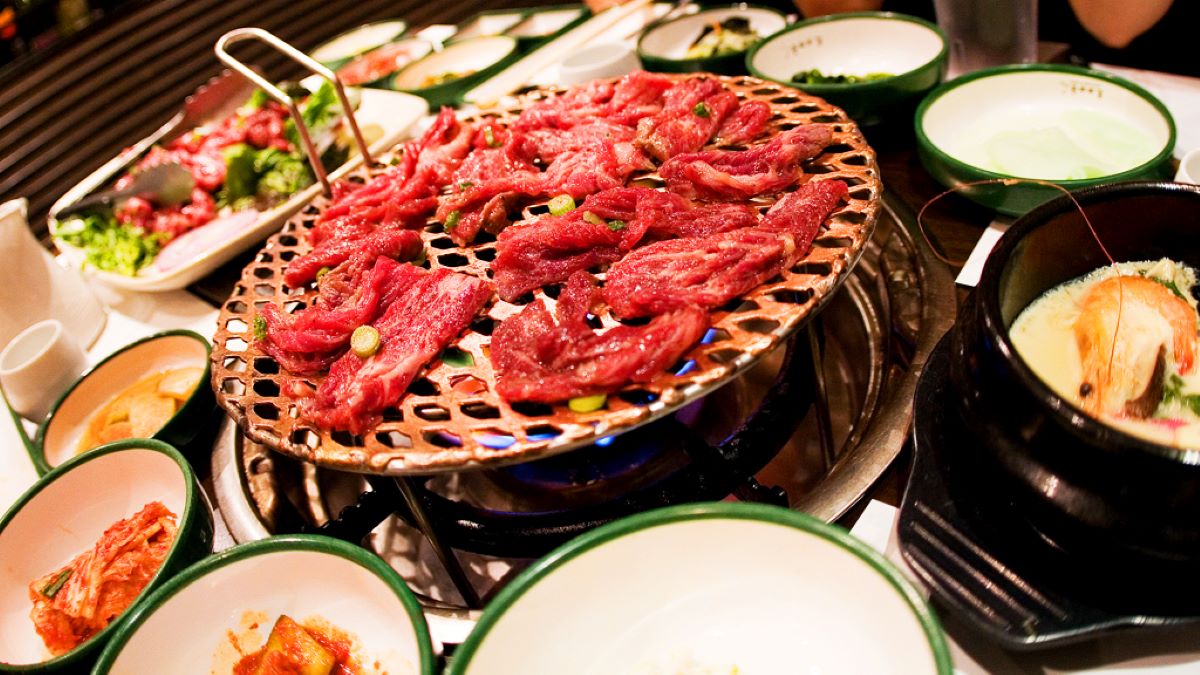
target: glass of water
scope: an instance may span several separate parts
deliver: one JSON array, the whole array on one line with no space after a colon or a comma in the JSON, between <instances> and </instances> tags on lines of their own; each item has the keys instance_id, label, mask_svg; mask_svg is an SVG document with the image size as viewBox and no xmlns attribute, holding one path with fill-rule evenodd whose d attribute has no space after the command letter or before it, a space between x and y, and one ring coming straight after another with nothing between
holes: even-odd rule
<instances>
[{"instance_id":1,"label":"glass of water","mask_svg":"<svg viewBox=\"0 0 1200 675\"><path fill-rule=\"evenodd\" d=\"M990 66L1035 62L1037 55L1037 0L935 0L937 23L945 33L950 46L948 78Z\"/></svg>"}]
</instances>

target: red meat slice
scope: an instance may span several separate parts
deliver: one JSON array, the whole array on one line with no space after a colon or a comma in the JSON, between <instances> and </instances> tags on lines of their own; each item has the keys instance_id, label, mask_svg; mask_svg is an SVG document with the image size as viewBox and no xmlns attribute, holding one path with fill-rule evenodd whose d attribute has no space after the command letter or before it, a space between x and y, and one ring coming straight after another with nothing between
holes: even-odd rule
<instances>
[{"instance_id":1,"label":"red meat slice","mask_svg":"<svg viewBox=\"0 0 1200 675\"><path fill-rule=\"evenodd\" d=\"M765 131L773 113L768 103L758 100L741 102L735 112L726 119L717 132L717 138L720 143L732 145L748 143L758 138Z\"/></svg>"},{"instance_id":2,"label":"red meat slice","mask_svg":"<svg viewBox=\"0 0 1200 675\"><path fill-rule=\"evenodd\" d=\"M475 277L442 269L431 272L406 264L393 279L395 298L384 313L372 324L381 334L381 346L374 355L363 358L349 350L330 367L329 373L313 396L302 403L302 415L325 429L346 429L358 435L378 424L383 410L397 403L422 367L431 360L468 326L492 295L490 284Z\"/></svg>"},{"instance_id":3,"label":"red meat slice","mask_svg":"<svg viewBox=\"0 0 1200 675\"><path fill-rule=\"evenodd\" d=\"M660 174L667 182L669 189L689 197L716 200L744 200L755 196L777 192L796 183L803 174L802 162L817 155L833 141L830 129L824 125L805 125L785 132L767 143L742 151L713 150L675 156L661 167Z\"/></svg>"},{"instance_id":4,"label":"red meat slice","mask_svg":"<svg viewBox=\"0 0 1200 675\"><path fill-rule=\"evenodd\" d=\"M574 88L558 96L531 105L523 112L514 124L515 128L523 130L544 129L567 129L579 124L585 124L597 119L604 119L610 122L632 127L642 118L657 114L661 110L663 93L672 87L672 80L668 77L636 70L615 82L594 82L585 86Z\"/></svg>"},{"instance_id":5,"label":"red meat slice","mask_svg":"<svg viewBox=\"0 0 1200 675\"><path fill-rule=\"evenodd\" d=\"M556 325L542 300L528 306L519 314L502 322L495 330L491 344L491 358L497 372L497 393L508 401L556 402L582 396L614 392L628 383L648 381L674 364L699 340L709 325L707 313L695 307L687 307L656 317L644 326L617 326L598 334L586 324L586 315L595 293L593 282L588 273L580 272L572 276L559 298Z\"/></svg>"},{"instance_id":6,"label":"red meat slice","mask_svg":"<svg viewBox=\"0 0 1200 675\"><path fill-rule=\"evenodd\" d=\"M514 206L521 195L535 195L540 192L541 172L518 154L517 149L523 140L515 134L503 146L478 148L468 155L454 175L450 193L441 196L438 203L437 218L444 223L450 222L451 214L457 211L456 223L448 229L452 239L461 246L472 242L481 228L496 233L509 224L508 209Z\"/></svg>"},{"instance_id":7,"label":"red meat slice","mask_svg":"<svg viewBox=\"0 0 1200 675\"><path fill-rule=\"evenodd\" d=\"M676 210L652 223L648 232L658 239L693 237L701 237L757 225L759 221L758 213L751 207L740 204L710 204L683 210Z\"/></svg>"},{"instance_id":8,"label":"red meat slice","mask_svg":"<svg viewBox=\"0 0 1200 675\"><path fill-rule=\"evenodd\" d=\"M357 237L336 238L323 241L308 253L289 262L286 268L284 278L286 284L292 288L299 288L313 280L320 269L325 268L333 269L348 259L357 252L364 251L373 257L381 256L405 260L415 257L422 250L422 243L418 233L411 230L393 230L382 229Z\"/></svg>"},{"instance_id":9,"label":"red meat slice","mask_svg":"<svg viewBox=\"0 0 1200 675\"><path fill-rule=\"evenodd\" d=\"M503 299L511 301L532 290L547 284L565 281L575 272L614 262L639 242L650 226L674 211L687 208L687 202L674 194L645 188L615 188L589 196L579 208L563 216L544 216L530 223L506 229L498 238L496 258L492 266L499 295Z\"/></svg>"},{"instance_id":10,"label":"red meat slice","mask_svg":"<svg viewBox=\"0 0 1200 675\"><path fill-rule=\"evenodd\" d=\"M847 193L847 186L839 181L829 180L810 183L781 200L768 212L759 226L735 230L698 238L677 239L650 244L632 252L608 271L603 297L616 315L625 318L663 314L689 305L710 309L721 306L791 267L808 252L821 224Z\"/></svg>"},{"instance_id":11,"label":"red meat slice","mask_svg":"<svg viewBox=\"0 0 1200 675\"><path fill-rule=\"evenodd\" d=\"M636 145L648 155L660 161L664 161L678 154L697 151L707 143L725 119L738 105L738 98L719 81L708 77L698 76L678 83L664 94L663 110L653 117L644 118L638 122Z\"/></svg>"}]
</instances>

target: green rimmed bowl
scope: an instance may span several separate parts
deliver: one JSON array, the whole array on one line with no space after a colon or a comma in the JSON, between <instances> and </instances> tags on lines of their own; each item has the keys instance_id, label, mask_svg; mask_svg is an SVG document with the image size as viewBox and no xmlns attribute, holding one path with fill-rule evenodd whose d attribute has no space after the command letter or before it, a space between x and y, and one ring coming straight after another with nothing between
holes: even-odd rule
<instances>
[{"instance_id":1,"label":"green rimmed bowl","mask_svg":"<svg viewBox=\"0 0 1200 675\"><path fill-rule=\"evenodd\" d=\"M1063 65L1013 65L982 70L959 77L933 91L918 107L915 118L918 153L923 166L935 179L950 188L970 182L1018 177L1048 180L1070 190L1103 184L1142 179L1165 179L1171 176L1171 156L1175 143L1175 123L1165 106L1149 92L1126 80L1088 69ZM1062 193L1051 186L1024 183L974 186L959 190L962 195L1003 214L1020 215ZM1076 161L1077 152L1064 142L1084 150L1086 160ZM1063 178L1082 167L1087 177Z\"/></svg>"},{"instance_id":2,"label":"green rimmed bowl","mask_svg":"<svg viewBox=\"0 0 1200 675\"><path fill-rule=\"evenodd\" d=\"M413 63L395 75L392 81L392 89L424 97L434 109L443 105L455 105L463 93L477 83L493 75L509 63L518 52L518 40L507 36L489 36L451 42L440 51L435 52ZM426 85L427 79L449 73L460 73L472 71L467 75L440 84Z\"/></svg>"},{"instance_id":3,"label":"green rimmed bowl","mask_svg":"<svg viewBox=\"0 0 1200 675\"><path fill-rule=\"evenodd\" d=\"M920 595L889 561L844 531L788 509L748 503L711 503L670 507L626 518L599 528L564 545L523 572L489 604L477 626L457 652L448 671L449 675L483 675L514 673L528 675L669 672L737 672L743 675L801 672L952 673L951 661L939 623Z\"/></svg>"},{"instance_id":4,"label":"green rimmed bowl","mask_svg":"<svg viewBox=\"0 0 1200 675\"><path fill-rule=\"evenodd\" d=\"M746 67L754 76L798 88L840 107L860 124L875 124L892 114L899 114L938 84L944 75L948 54L946 38L937 26L918 18L890 12L860 12L825 16L798 23L760 42L746 55ZM793 81L793 75L815 69L827 76L885 74L889 76L868 81L852 83L801 84Z\"/></svg>"},{"instance_id":5,"label":"green rimmed bowl","mask_svg":"<svg viewBox=\"0 0 1200 675\"><path fill-rule=\"evenodd\" d=\"M310 52L310 57L331 69L336 70L354 58L376 48L394 41L407 30L407 22L397 19L366 24L342 33L323 43Z\"/></svg>"},{"instance_id":6,"label":"green rimmed bowl","mask_svg":"<svg viewBox=\"0 0 1200 675\"><path fill-rule=\"evenodd\" d=\"M205 442L212 435L219 412L211 385L210 345L201 335L187 330L168 330L136 341L112 353L81 376L54 405L29 448L32 461L39 472L43 474L75 456L78 444L92 416L113 398L144 377L170 369L193 367L202 369L203 373L197 386L188 399L152 438L172 445L194 462L206 462Z\"/></svg>"},{"instance_id":7,"label":"green rimmed bowl","mask_svg":"<svg viewBox=\"0 0 1200 675\"><path fill-rule=\"evenodd\" d=\"M519 23L505 30L503 34L516 38L522 49L528 49L583 22L591 15L585 5L560 5L534 8L530 9L526 15Z\"/></svg>"},{"instance_id":8,"label":"green rimmed bowl","mask_svg":"<svg viewBox=\"0 0 1200 675\"><path fill-rule=\"evenodd\" d=\"M641 35L637 44L637 54L646 70L662 72L693 72L704 71L729 75L745 74L748 48L724 55L704 58L687 58L686 53L707 26L734 17L743 17L748 19L752 30L758 34L760 40L783 29L787 24L785 14L774 9L742 3L728 6L708 8L695 13L651 25Z\"/></svg>"},{"instance_id":9,"label":"green rimmed bowl","mask_svg":"<svg viewBox=\"0 0 1200 675\"><path fill-rule=\"evenodd\" d=\"M390 89L393 76L412 63L424 57L433 51L433 44L419 38L406 38L383 45L351 59L335 70L345 85L384 89Z\"/></svg>"},{"instance_id":10,"label":"green rimmed bowl","mask_svg":"<svg viewBox=\"0 0 1200 675\"><path fill-rule=\"evenodd\" d=\"M251 652L262 646L276 618L283 613L301 622L313 617L351 636L358 661L390 675L434 675L434 659L428 629L418 603L397 573L378 557L364 549L331 538L309 535L289 535L243 544L209 558L184 571L138 604L107 645L93 672L122 674L231 672L240 655L229 639L248 640ZM258 623L258 629L251 629L246 622Z\"/></svg>"},{"instance_id":11,"label":"green rimmed bowl","mask_svg":"<svg viewBox=\"0 0 1200 675\"><path fill-rule=\"evenodd\" d=\"M91 549L109 526L136 513L149 502L159 501L178 516L178 532L164 563L141 597L187 566L211 553L213 544L213 515L190 466L176 450L156 440L135 439L109 444L63 464L40 479L0 519L0 631L0 672L84 672L131 611L67 654L52 659L29 619L28 583L71 561L79 553Z\"/></svg>"}]
</instances>

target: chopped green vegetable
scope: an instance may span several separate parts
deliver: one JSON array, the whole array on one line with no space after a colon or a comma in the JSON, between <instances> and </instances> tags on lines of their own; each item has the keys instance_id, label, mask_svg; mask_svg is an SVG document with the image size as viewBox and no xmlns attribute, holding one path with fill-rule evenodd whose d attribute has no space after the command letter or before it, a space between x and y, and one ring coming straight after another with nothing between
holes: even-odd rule
<instances>
[{"instance_id":1,"label":"chopped green vegetable","mask_svg":"<svg viewBox=\"0 0 1200 675\"><path fill-rule=\"evenodd\" d=\"M258 179L258 173L255 168L258 152L254 147L244 143L239 143L228 146L222 150L222 155L225 161L226 171L224 186L221 192L219 201L223 204L227 205L243 198L255 196Z\"/></svg>"},{"instance_id":2,"label":"chopped green vegetable","mask_svg":"<svg viewBox=\"0 0 1200 675\"><path fill-rule=\"evenodd\" d=\"M444 224L444 228L446 232L451 232L458 224L461 218L461 212L456 210L449 213Z\"/></svg>"},{"instance_id":3,"label":"chopped green vegetable","mask_svg":"<svg viewBox=\"0 0 1200 675\"><path fill-rule=\"evenodd\" d=\"M254 167L258 178L255 193L260 199L271 201L281 201L311 185L314 179L307 162L295 153L284 152L274 148L269 148L258 151Z\"/></svg>"},{"instance_id":4,"label":"chopped green vegetable","mask_svg":"<svg viewBox=\"0 0 1200 675\"><path fill-rule=\"evenodd\" d=\"M253 320L253 332L256 340L261 341L265 340L267 337L267 326L265 318L261 315L256 315Z\"/></svg>"},{"instance_id":5,"label":"chopped green vegetable","mask_svg":"<svg viewBox=\"0 0 1200 675\"><path fill-rule=\"evenodd\" d=\"M576 204L573 198L567 194L557 196L550 200L548 205L551 214L555 216L561 216L572 211L576 208Z\"/></svg>"},{"instance_id":6,"label":"chopped green vegetable","mask_svg":"<svg viewBox=\"0 0 1200 675\"><path fill-rule=\"evenodd\" d=\"M612 220L607 222L607 226L610 230L616 232L625 229L626 225L625 221L619 220Z\"/></svg>"},{"instance_id":7,"label":"chopped green vegetable","mask_svg":"<svg viewBox=\"0 0 1200 675\"><path fill-rule=\"evenodd\" d=\"M582 217L584 221L596 225L607 225L606 221L595 213L589 211L585 211Z\"/></svg>"},{"instance_id":8,"label":"chopped green vegetable","mask_svg":"<svg viewBox=\"0 0 1200 675\"><path fill-rule=\"evenodd\" d=\"M724 56L744 51L755 44L759 39L759 35L753 30L748 19L740 16L732 16L720 22L707 25L695 42L691 45L685 54L686 59L700 59Z\"/></svg>"},{"instance_id":9,"label":"chopped green vegetable","mask_svg":"<svg viewBox=\"0 0 1200 675\"><path fill-rule=\"evenodd\" d=\"M1182 378L1175 374L1171 374L1164 383L1164 393L1162 404L1166 404L1177 403L1181 406L1191 411L1195 415L1200 416L1200 394L1184 394L1182 390L1185 383Z\"/></svg>"},{"instance_id":10,"label":"chopped green vegetable","mask_svg":"<svg viewBox=\"0 0 1200 675\"><path fill-rule=\"evenodd\" d=\"M246 106L253 109L259 109L265 107L270 100L269 96L263 89L256 89L248 100Z\"/></svg>"},{"instance_id":11,"label":"chopped green vegetable","mask_svg":"<svg viewBox=\"0 0 1200 675\"><path fill-rule=\"evenodd\" d=\"M579 413L585 413L597 411L605 407L607 399L605 394L593 395L573 398L568 401L568 408L574 412Z\"/></svg>"},{"instance_id":12,"label":"chopped green vegetable","mask_svg":"<svg viewBox=\"0 0 1200 675\"><path fill-rule=\"evenodd\" d=\"M492 126L488 126L483 129L485 141L488 147L492 148L496 148L502 145L495 136Z\"/></svg>"},{"instance_id":13,"label":"chopped green vegetable","mask_svg":"<svg viewBox=\"0 0 1200 675\"><path fill-rule=\"evenodd\" d=\"M328 81L323 81L317 89L311 93L307 99L301 106L300 114L311 135L315 137L318 131L330 127L342 114L338 99L334 88ZM293 120L289 118L285 123L284 134L294 148L301 148L302 144L299 133Z\"/></svg>"},{"instance_id":14,"label":"chopped green vegetable","mask_svg":"<svg viewBox=\"0 0 1200 675\"><path fill-rule=\"evenodd\" d=\"M464 191L472 187L473 187L474 183L470 181L463 181L458 184L458 188L460 192Z\"/></svg>"},{"instance_id":15,"label":"chopped green vegetable","mask_svg":"<svg viewBox=\"0 0 1200 675\"><path fill-rule=\"evenodd\" d=\"M474 359L472 354L456 347L450 347L443 351L441 358L445 364L455 367L471 367L475 364Z\"/></svg>"},{"instance_id":16,"label":"chopped green vegetable","mask_svg":"<svg viewBox=\"0 0 1200 675\"><path fill-rule=\"evenodd\" d=\"M711 114L709 107L702 101L695 105L692 111L697 116L704 118L709 118Z\"/></svg>"},{"instance_id":17,"label":"chopped green vegetable","mask_svg":"<svg viewBox=\"0 0 1200 675\"><path fill-rule=\"evenodd\" d=\"M140 228L122 224L109 212L91 212L58 225L56 233L63 241L84 251L87 263L98 269L134 277L139 270L152 262L162 247L165 237L161 234L147 234Z\"/></svg>"},{"instance_id":18,"label":"chopped green vegetable","mask_svg":"<svg viewBox=\"0 0 1200 675\"><path fill-rule=\"evenodd\" d=\"M53 599L63 587L74 571L70 568L66 568L57 575L54 580L41 589L41 594L46 597Z\"/></svg>"},{"instance_id":19,"label":"chopped green vegetable","mask_svg":"<svg viewBox=\"0 0 1200 675\"><path fill-rule=\"evenodd\" d=\"M858 84L892 77L895 75L888 73L871 73L863 75L827 75L816 69L811 69L807 71L801 71L792 76L792 82L803 84Z\"/></svg>"},{"instance_id":20,"label":"chopped green vegetable","mask_svg":"<svg viewBox=\"0 0 1200 675\"><path fill-rule=\"evenodd\" d=\"M397 154L391 158L387 163L391 166L395 166L399 164L401 160L401 155Z\"/></svg>"},{"instance_id":21,"label":"chopped green vegetable","mask_svg":"<svg viewBox=\"0 0 1200 675\"><path fill-rule=\"evenodd\" d=\"M356 327L351 336L351 349L358 356L365 359L375 354L380 347L381 340L378 330L373 327L368 325Z\"/></svg>"},{"instance_id":22,"label":"chopped green vegetable","mask_svg":"<svg viewBox=\"0 0 1200 675\"><path fill-rule=\"evenodd\" d=\"M316 272L315 277L316 280L319 281L328 273L331 271L331 268L327 266L323 266Z\"/></svg>"}]
</instances>

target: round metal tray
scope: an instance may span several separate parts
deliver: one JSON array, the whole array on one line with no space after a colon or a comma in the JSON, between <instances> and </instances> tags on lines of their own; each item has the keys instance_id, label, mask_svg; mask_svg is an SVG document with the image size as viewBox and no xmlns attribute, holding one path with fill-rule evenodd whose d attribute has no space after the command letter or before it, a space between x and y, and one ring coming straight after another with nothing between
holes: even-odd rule
<instances>
[{"instance_id":1,"label":"round metal tray","mask_svg":"<svg viewBox=\"0 0 1200 675\"><path fill-rule=\"evenodd\" d=\"M712 314L712 331L683 358L694 364L682 374L663 373L652 381L615 393L604 410L580 415L563 406L511 406L494 393L495 378L488 355L491 326L519 312L523 306L496 300L453 346L471 356L473 366L459 366L435 358L396 408L385 411L383 421L364 437L318 429L300 417L297 404L283 394L283 381L290 376L254 345L252 326L257 309L273 302L292 312L305 307L315 296L314 288L289 289L281 281L288 261L310 250L304 236L329 202L320 197L275 235L244 272L240 283L222 308L213 345L213 383L219 401L251 439L292 456L341 470L401 475L453 471L534 460L586 445L606 435L623 432L667 414L725 384L779 344L825 304L858 259L875 226L882 189L873 152L855 124L837 107L788 87L746 77L720 79L742 98L764 100L774 109L769 135L809 123L829 124L835 138L823 153L806 164L806 170L820 180L840 179L850 185L849 201L829 218L808 256L792 269ZM434 221L422 232L432 269L442 267L486 278L496 249L492 242L456 247ZM530 93L509 109L481 111L465 120L505 123L532 102L561 92L540 90ZM640 185L662 185L656 171L632 177ZM751 203L765 212L776 199L758 197ZM605 311L599 318L606 327L618 322ZM543 210L534 205L525 210L528 218ZM554 303L542 288L533 296ZM315 386L323 378L302 378Z\"/></svg>"}]
</instances>

